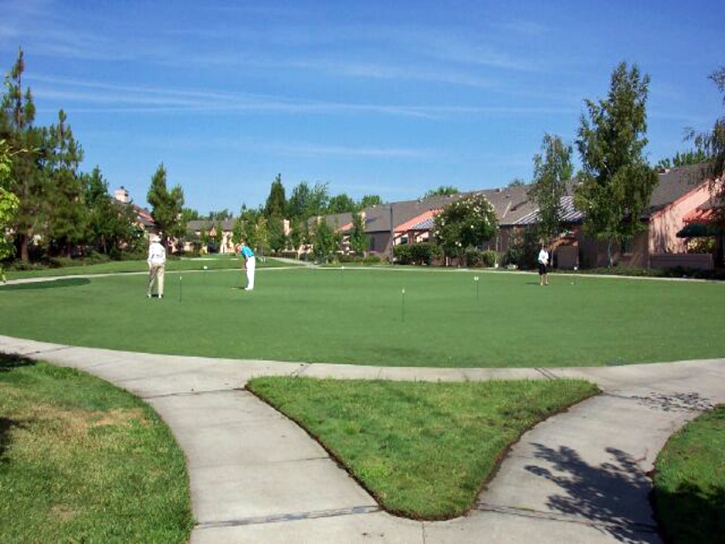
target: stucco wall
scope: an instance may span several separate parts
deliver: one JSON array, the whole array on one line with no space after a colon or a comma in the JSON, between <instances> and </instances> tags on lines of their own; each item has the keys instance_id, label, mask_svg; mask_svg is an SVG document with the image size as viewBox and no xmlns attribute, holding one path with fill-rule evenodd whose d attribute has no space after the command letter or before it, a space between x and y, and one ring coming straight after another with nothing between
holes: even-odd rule
<instances>
[{"instance_id":1,"label":"stucco wall","mask_svg":"<svg viewBox=\"0 0 725 544\"><path fill-rule=\"evenodd\" d=\"M685 241L675 235L685 226L683 218L692 211L709 200L711 195L707 184L702 184L665 208L653 214L650 220L649 238L648 245L649 254L686 253Z\"/></svg>"}]
</instances>

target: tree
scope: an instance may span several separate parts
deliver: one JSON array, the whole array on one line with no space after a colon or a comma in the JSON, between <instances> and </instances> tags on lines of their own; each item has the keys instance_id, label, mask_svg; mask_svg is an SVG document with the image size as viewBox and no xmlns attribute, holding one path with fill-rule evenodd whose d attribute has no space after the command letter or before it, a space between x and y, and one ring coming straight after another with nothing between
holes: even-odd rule
<instances>
[{"instance_id":1,"label":"tree","mask_svg":"<svg viewBox=\"0 0 725 544\"><path fill-rule=\"evenodd\" d=\"M283 251L287 245L287 238L284 232L284 227L283 218L279 216L271 216L268 220L267 224L268 228L269 245L272 251L276 252Z\"/></svg>"},{"instance_id":2,"label":"tree","mask_svg":"<svg viewBox=\"0 0 725 544\"><path fill-rule=\"evenodd\" d=\"M442 211L434 217L434 227L433 234L438 244L447 256L456 256L462 259L465 250L479 246L493 237L498 229L498 222L494 207L483 194L476 193L455 201L446 206Z\"/></svg>"},{"instance_id":3,"label":"tree","mask_svg":"<svg viewBox=\"0 0 725 544\"><path fill-rule=\"evenodd\" d=\"M326 210L328 214L349 213L356 212L357 206L353 199L343 192L342 194L334 196L330 198Z\"/></svg>"},{"instance_id":4,"label":"tree","mask_svg":"<svg viewBox=\"0 0 725 544\"><path fill-rule=\"evenodd\" d=\"M122 248L132 248L137 236L136 218L132 207L112 199L108 193L108 184L101 174L100 168L96 166L90 174L84 174L81 179L84 190L84 201L87 208L86 239L93 247L97 251L116 257Z\"/></svg>"},{"instance_id":5,"label":"tree","mask_svg":"<svg viewBox=\"0 0 725 544\"><path fill-rule=\"evenodd\" d=\"M459 190L453 186L447 186L441 185L436 189L428 190L422 198L425 199L435 196L446 196L458 194Z\"/></svg>"},{"instance_id":6,"label":"tree","mask_svg":"<svg viewBox=\"0 0 725 544\"><path fill-rule=\"evenodd\" d=\"M8 231L13 223L19 204L17 197L12 193L3 187L8 186L12 173L12 157L10 149L6 141L0 139L0 279L4 284L6 281L2 262L13 256L15 252L15 248L13 244L12 238L8 235Z\"/></svg>"},{"instance_id":7,"label":"tree","mask_svg":"<svg viewBox=\"0 0 725 544\"><path fill-rule=\"evenodd\" d=\"M660 170L699 164L707 162L709 158L703 150L698 149L682 152L683 153L678 152L671 158L666 158L662 159L655 165L655 169Z\"/></svg>"},{"instance_id":8,"label":"tree","mask_svg":"<svg viewBox=\"0 0 725 544\"><path fill-rule=\"evenodd\" d=\"M534 165L533 183L528 192L529 196L538 207L538 229L540 236L549 241L558 236L562 231L561 218L562 214L561 205L561 199L566 193L566 182L572 177L573 167L571 161L572 148L563 144L562 140L558 136L545 134L542 143L542 154L536 154L533 159Z\"/></svg>"},{"instance_id":9,"label":"tree","mask_svg":"<svg viewBox=\"0 0 725 544\"><path fill-rule=\"evenodd\" d=\"M339 243L339 238L323 217L318 219L313 228L312 238L313 252L318 262L326 262L330 260L331 256L337 248Z\"/></svg>"},{"instance_id":10,"label":"tree","mask_svg":"<svg viewBox=\"0 0 725 544\"><path fill-rule=\"evenodd\" d=\"M183 191L179 185L174 186L170 192L167 188L166 171L162 163L153 175L147 196L147 200L152 207L152 215L157 226L161 232L165 246L169 238L180 238L186 233L186 225L183 221L182 211L184 202Z\"/></svg>"},{"instance_id":11,"label":"tree","mask_svg":"<svg viewBox=\"0 0 725 544\"><path fill-rule=\"evenodd\" d=\"M264 214L267 218L274 216L283 217L287 210L287 203L285 195L285 190L281 178L281 174L278 174L271 186L270 193L267 199L264 210Z\"/></svg>"},{"instance_id":12,"label":"tree","mask_svg":"<svg viewBox=\"0 0 725 544\"><path fill-rule=\"evenodd\" d=\"M23 50L19 49L17 59L12 69L5 77L6 92L3 96L0 108L0 137L5 139L10 148L12 163L9 189L19 200L13 227L19 240L20 258L26 263L29 259L28 244L33 237L35 228L38 223L42 205L45 201L43 177L39 165L42 146L42 132L34 127L35 111L31 90L23 88L22 79L25 68Z\"/></svg>"},{"instance_id":13,"label":"tree","mask_svg":"<svg viewBox=\"0 0 725 544\"><path fill-rule=\"evenodd\" d=\"M514 178L508 183L507 187L510 188L519 187L523 187L527 184L526 183L522 178L518 177L515 178Z\"/></svg>"},{"instance_id":14,"label":"tree","mask_svg":"<svg viewBox=\"0 0 725 544\"><path fill-rule=\"evenodd\" d=\"M641 76L637 65L628 70L626 62L621 62L612 74L608 99L595 102L587 100L588 118L582 115L577 142L583 165L582 182L577 188L575 195L575 203L585 214L585 230L597 238L607 241L608 265L613 266L613 245L632 238L636 232L645 229L640 220L649 203L652 192L658 181L656 173L648 165L642 154L643 149L646 145L646 103L648 92L649 79L648 75Z\"/></svg>"},{"instance_id":15,"label":"tree","mask_svg":"<svg viewBox=\"0 0 725 544\"><path fill-rule=\"evenodd\" d=\"M376 206L382 204L382 198L378 195L364 195L361 200L358 206L361 211L369 207Z\"/></svg>"},{"instance_id":16,"label":"tree","mask_svg":"<svg viewBox=\"0 0 725 544\"><path fill-rule=\"evenodd\" d=\"M689 138L693 140L698 150L707 156L709 160L705 170L710 180L710 188L715 197L719 201L720 205L716 210L715 220L720 230L717 246L718 250L716 258L720 264L723 260L723 238L725 231L725 178L725 115L716 119L711 131L698 134L690 130ZM716 85L718 89L723 95L723 104L725 104L725 66L720 68L711 74L710 78Z\"/></svg>"},{"instance_id":17,"label":"tree","mask_svg":"<svg viewBox=\"0 0 725 544\"><path fill-rule=\"evenodd\" d=\"M352 226L349 237L350 246L357 256L364 256L369 247L369 240L365 232L365 223L362 213L354 213L353 216Z\"/></svg>"},{"instance_id":18,"label":"tree","mask_svg":"<svg viewBox=\"0 0 725 544\"><path fill-rule=\"evenodd\" d=\"M51 251L63 251L70 258L74 246L83 240L85 234L86 210L83 200L83 189L78 168L83 156L83 151L74 137L65 112L60 109L57 125L51 125L47 131L43 131L45 135L45 159L43 163L43 172L46 177L46 196L43 208L43 217L47 242Z\"/></svg>"}]
</instances>

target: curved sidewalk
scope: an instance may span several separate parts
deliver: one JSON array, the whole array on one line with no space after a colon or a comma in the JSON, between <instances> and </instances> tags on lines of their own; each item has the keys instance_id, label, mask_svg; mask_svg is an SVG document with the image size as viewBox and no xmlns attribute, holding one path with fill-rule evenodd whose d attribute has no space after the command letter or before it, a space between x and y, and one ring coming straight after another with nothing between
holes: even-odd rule
<instances>
[{"instance_id":1,"label":"curved sidewalk","mask_svg":"<svg viewBox=\"0 0 725 544\"><path fill-rule=\"evenodd\" d=\"M609 368L523 369L450 369L392 368L232 360L145 354L66 346L0 336L0 351L85 370L134 393L150 404L168 424L187 457L196 527L191 535L193 543L248 542L332 542L471 543L544 542L659 542L648 498L652 483L647 476L661 447L675 430L713 404L725 402L725 360L635 365ZM466 517L444 522L416 522L389 515L300 428L242 389L247 380L258 375L300 375L349 379L439 380L451 381L508 378L556 379L563 377L585 378L598 384L605 392L535 426L512 448L492 481L480 495L474 508Z\"/></svg>"}]
</instances>

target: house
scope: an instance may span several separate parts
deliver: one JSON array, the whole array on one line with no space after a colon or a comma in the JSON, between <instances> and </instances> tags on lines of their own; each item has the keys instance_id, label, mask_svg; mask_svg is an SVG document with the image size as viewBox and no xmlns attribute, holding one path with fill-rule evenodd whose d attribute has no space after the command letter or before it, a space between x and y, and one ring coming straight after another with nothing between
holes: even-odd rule
<instances>
[{"instance_id":1,"label":"house","mask_svg":"<svg viewBox=\"0 0 725 544\"><path fill-rule=\"evenodd\" d=\"M209 237L209 242L202 246L202 252L220 253L221 254L234 253L234 244L232 240L235 219L227 219L222 221L202 220L192 220L187 223L187 233L200 240L204 234ZM221 243L217 246L214 240L217 235L217 228L221 227L222 237ZM191 251L193 248L193 243L187 241L184 246L184 251Z\"/></svg>"},{"instance_id":2,"label":"house","mask_svg":"<svg viewBox=\"0 0 725 544\"><path fill-rule=\"evenodd\" d=\"M130 206L136 215L136 225L143 229L147 238L148 238L153 234L158 234L159 232L156 224L151 214L147 209L137 205L130 199L128 190L122 186L115 190L113 198L117 201L127 206Z\"/></svg>"}]
</instances>

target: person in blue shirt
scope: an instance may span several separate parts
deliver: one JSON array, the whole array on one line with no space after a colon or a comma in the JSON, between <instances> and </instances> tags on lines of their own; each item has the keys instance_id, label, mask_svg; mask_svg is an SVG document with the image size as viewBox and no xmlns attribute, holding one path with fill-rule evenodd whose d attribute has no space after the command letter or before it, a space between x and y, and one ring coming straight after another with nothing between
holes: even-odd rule
<instances>
[{"instance_id":1,"label":"person in blue shirt","mask_svg":"<svg viewBox=\"0 0 725 544\"><path fill-rule=\"evenodd\" d=\"M247 246L245 241L242 241L238 248L241 256L244 260L243 269L246 270L247 281L247 285L245 289L251 291L254 287L256 260L253 251Z\"/></svg>"}]
</instances>

